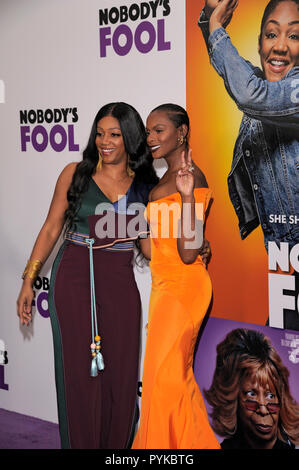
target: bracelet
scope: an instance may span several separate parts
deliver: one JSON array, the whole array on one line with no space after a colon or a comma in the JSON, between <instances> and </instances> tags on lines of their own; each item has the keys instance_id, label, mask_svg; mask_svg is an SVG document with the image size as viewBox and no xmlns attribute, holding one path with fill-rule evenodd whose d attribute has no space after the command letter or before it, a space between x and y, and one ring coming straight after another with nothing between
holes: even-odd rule
<instances>
[{"instance_id":1,"label":"bracelet","mask_svg":"<svg viewBox=\"0 0 299 470\"><path fill-rule=\"evenodd\" d=\"M34 280L38 275L41 269L43 263L39 260L32 260L34 261L28 260L24 271L22 277L23 281L27 273L29 278Z\"/></svg>"}]
</instances>

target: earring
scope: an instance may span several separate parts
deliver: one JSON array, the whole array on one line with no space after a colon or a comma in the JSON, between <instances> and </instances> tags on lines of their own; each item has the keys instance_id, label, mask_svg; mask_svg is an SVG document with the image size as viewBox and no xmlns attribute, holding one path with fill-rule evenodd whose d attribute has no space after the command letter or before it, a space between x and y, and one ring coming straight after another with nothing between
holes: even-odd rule
<instances>
[{"instance_id":1,"label":"earring","mask_svg":"<svg viewBox=\"0 0 299 470\"><path fill-rule=\"evenodd\" d=\"M178 138L179 145L182 145L184 143L185 139L183 135L182 134L180 138Z\"/></svg>"},{"instance_id":2,"label":"earring","mask_svg":"<svg viewBox=\"0 0 299 470\"><path fill-rule=\"evenodd\" d=\"M97 166L97 169L101 170L102 166L102 157L99 151L98 155L99 155Z\"/></svg>"},{"instance_id":3,"label":"earring","mask_svg":"<svg viewBox=\"0 0 299 470\"><path fill-rule=\"evenodd\" d=\"M131 169L129 165L130 161L130 157L128 155L127 166L127 173L129 177L133 177L135 174L135 172Z\"/></svg>"}]
</instances>

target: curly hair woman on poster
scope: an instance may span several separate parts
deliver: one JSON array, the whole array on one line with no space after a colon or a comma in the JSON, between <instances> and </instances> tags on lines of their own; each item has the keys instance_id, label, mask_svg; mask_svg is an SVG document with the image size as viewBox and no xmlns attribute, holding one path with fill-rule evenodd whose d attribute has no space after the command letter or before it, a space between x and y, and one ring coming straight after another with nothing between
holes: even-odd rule
<instances>
[{"instance_id":1,"label":"curly hair woman on poster","mask_svg":"<svg viewBox=\"0 0 299 470\"><path fill-rule=\"evenodd\" d=\"M224 449L287 449L299 444L299 406L292 397L289 386L289 372L268 338L258 331L240 328L231 331L217 347L216 367L211 387L203 392L212 409L211 415L212 427L218 435L226 437L220 446Z\"/></svg>"}]
</instances>

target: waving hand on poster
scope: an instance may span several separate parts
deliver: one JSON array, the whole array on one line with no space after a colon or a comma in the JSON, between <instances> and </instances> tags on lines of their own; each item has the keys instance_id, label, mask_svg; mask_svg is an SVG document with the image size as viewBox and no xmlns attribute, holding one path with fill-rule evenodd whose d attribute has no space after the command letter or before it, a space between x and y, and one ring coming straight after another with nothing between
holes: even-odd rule
<instances>
[{"instance_id":1,"label":"waving hand on poster","mask_svg":"<svg viewBox=\"0 0 299 470\"><path fill-rule=\"evenodd\" d=\"M210 32L219 27L222 26L226 28L230 22L234 11L238 4L238 0L206 0L204 9L207 16L210 20Z\"/></svg>"}]
</instances>

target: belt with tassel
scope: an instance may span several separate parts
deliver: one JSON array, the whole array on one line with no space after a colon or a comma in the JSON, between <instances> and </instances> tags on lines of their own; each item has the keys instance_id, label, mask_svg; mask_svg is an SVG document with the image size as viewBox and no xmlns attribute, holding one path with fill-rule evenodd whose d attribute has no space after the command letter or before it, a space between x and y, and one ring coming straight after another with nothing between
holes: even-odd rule
<instances>
[{"instance_id":1,"label":"belt with tassel","mask_svg":"<svg viewBox=\"0 0 299 470\"><path fill-rule=\"evenodd\" d=\"M93 238L89 238L88 235L85 235L73 232L68 232L65 239L79 245L88 247L89 251L90 279L91 308L91 334L92 338L90 347L91 351L92 360L91 361L91 376L95 378L98 374L98 371L104 370L104 361L103 356L101 352L101 338L98 333L98 327L96 307L95 288L94 274L93 253L93 245L95 241Z\"/></svg>"},{"instance_id":2,"label":"belt with tassel","mask_svg":"<svg viewBox=\"0 0 299 470\"><path fill-rule=\"evenodd\" d=\"M65 239L79 245L89 247L90 282L91 302L91 319L92 341L90 346L92 358L91 367L91 376L96 377L99 371L104 370L104 360L101 351L101 338L98 333L98 327L96 307L95 288L93 254L93 249L107 249L113 247L119 242L126 242L135 240L142 235L149 235L148 231L142 231L138 233L138 237L134 237L125 239L118 239L104 245L98 246L93 246L95 242L95 238L90 238L89 235L73 232L67 232Z\"/></svg>"}]
</instances>

